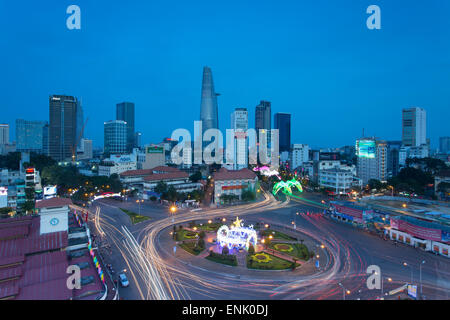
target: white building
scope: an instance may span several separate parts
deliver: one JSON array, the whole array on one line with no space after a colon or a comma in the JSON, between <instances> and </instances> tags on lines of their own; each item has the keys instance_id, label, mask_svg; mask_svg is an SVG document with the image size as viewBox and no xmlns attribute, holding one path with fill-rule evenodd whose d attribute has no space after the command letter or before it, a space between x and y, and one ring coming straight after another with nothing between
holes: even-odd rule
<instances>
[{"instance_id":1,"label":"white building","mask_svg":"<svg viewBox=\"0 0 450 320\"><path fill-rule=\"evenodd\" d=\"M98 167L98 176L110 176L113 174L120 174L124 172L137 169L137 161L136 154L132 154L128 155L113 155L109 158L102 161Z\"/></svg>"},{"instance_id":2,"label":"white building","mask_svg":"<svg viewBox=\"0 0 450 320\"><path fill-rule=\"evenodd\" d=\"M327 169L319 171L319 186L332 189L337 194L348 193L351 188L353 184L354 176L350 170L345 170L337 168Z\"/></svg>"},{"instance_id":3,"label":"white building","mask_svg":"<svg viewBox=\"0 0 450 320\"><path fill-rule=\"evenodd\" d=\"M421 108L414 107L412 108L406 108L402 110L402 145L410 147L417 147L423 144L427 144L426 133L426 111Z\"/></svg>"},{"instance_id":4,"label":"white building","mask_svg":"<svg viewBox=\"0 0 450 320\"><path fill-rule=\"evenodd\" d=\"M233 146L234 153L232 166L234 170L239 170L248 167L248 137L247 133L248 127L248 112L246 108L236 108L234 112L231 115L231 128L234 129Z\"/></svg>"},{"instance_id":5,"label":"white building","mask_svg":"<svg viewBox=\"0 0 450 320\"><path fill-rule=\"evenodd\" d=\"M306 144L293 144L291 148L291 169L295 169L303 165L303 163L308 162L309 160L309 153L310 147Z\"/></svg>"},{"instance_id":6,"label":"white building","mask_svg":"<svg viewBox=\"0 0 450 320\"><path fill-rule=\"evenodd\" d=\"M388 163L387 158L387 142L373 138L363 138L357 140L356 144L357 162L357 176L362 180L362 184L367 184L369 180L374 179L382 181L387 181L387 167Z\"/></svg>"}]
</instances>

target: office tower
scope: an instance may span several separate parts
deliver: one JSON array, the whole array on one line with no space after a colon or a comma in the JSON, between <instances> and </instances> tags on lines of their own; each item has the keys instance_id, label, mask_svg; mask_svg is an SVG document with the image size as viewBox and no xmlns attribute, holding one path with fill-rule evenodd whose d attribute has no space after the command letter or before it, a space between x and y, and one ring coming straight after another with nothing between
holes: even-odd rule
<instances>
[{"instance_id":1,"label":"office tower","mask_svg":"<svg viewBox=\"0 0 450 320\"><path fill-rule=\"evenodd\" d=\"M131 153L133 148L136 146L135 135L135 107L134 103L128 102L123 102L116 105L116 120L126 121L127 127L127 141L126 152Z\"/></svg>"},{"instance_id":2,"label":"office tower","mask_svg":"<svg viewBox=\"0 0 450 320\"><path fill-rule=\"evenodd\" d=\"M219 128L218 119L218 107L217 98L218 94L215 92L212 74L211 68L207 67L203 67L203 74L201 96L201 104L200 119L202 122L202 133L211 128L217 129Z\"/></svg>"},{"instance_id":3,"label":"office tower","mask_svg":"<svg viewBox=\"0 0 450 320\"><path fill-rule=\"evenodd\" d=\"M49 97L49 118L50 122L49 127L49 156L56 160L56 161L75 160L76 155L77 125L77 119L79 104L78 99L72 96L60 95L53 95Z\"/></svg>"},{"instance_id":4,"label":"office tower","mask_svg":"<svg viewBox=\"0 0 450 320\"><path fill-rule=\"evenodd\" d=\"M136 148L140 148L142 143L142 133L138 131L138 132L135 133L135 143L134 147Z\"/></svg>"},{"instance_id":5,"label":"office tower","mask_svg":"<svg viewBox=\"0 0 450 320\"><path fill-rule=\"evenodd\" d=\"M291 156L291 165L292 169L295 169L303 165L303 163L308 162L309 160L309 153L310 147L306 144L293 144L291 150L292 155Z\"/></svg>"},{"instance_id":6,"label":"office tower","mask_svg":"<svg viewBox=\"0 0 450 320\"><path fill-rule=\"evenodd\" d=\"M49 124L47 123L43 128L43 136L42 141L43 139L42 146L42 154L48 156L49 156Z\"/></svg>"},{"instance_id":7,"label":"office tower","mask_svg":"<svg viewBox=\"0 0 450 320\"><path fill-rule=\"evenodd\" d=\"M258 139L258 143L259 141L259 130L263 129L267 130L267 139L269 145L270 145L271 139L271 103L267 101L260 101L260 104L256 106L255 113L255 129L257 133Z\"/></svg>"},{"instance_id":8,"label":"office tower","mask_svg":"<svg viewBox=\"0 0 450 320\"><path fill-rule=\"evenodd\" d=\"M390 177L394 177L398 175L400 168L400 150L402 147L402 141L388 141L387 144L387 166L388 176Z\"/></svg>"},{"instance_id":9,"label":"office tower","mask_svg":"<svg viewBox=\"0 0 450 320\"><path fill-rule=\"evenodd\" d=\"M40 154L45 153L45 150L49 148L44 146L48 142L48 125L47 121L29 121L22 119L16 119L16 150L20 152L35 152Z\"/></svg>"},{"instance_id":10,"label":"office tower","mask_svg":"<svg viewBox=\"0 0 450 320\"><path fill-rule=\"evenodd\" d=\"M247 134L248 126L248 112L246 108L236 108L234 112L231 115L231 127L235 130L234 135L234 156L233 169L238 170L248 167L248 138Z\"/></svg>"},{"instance_id":11,"label":"office tower","mask_svg":"<svg viewBox=\"0 0 450 320\"><path fill-rule=\"evenodd\" d=\"M439 152L442 153L449 153L450 149L450 137L440 137L439 140Z\"/></svg>"},{"instance_id":12,"label":"office tower","mask_svg":"<svg viewBox=\"0 0 450 320\"><path fill-rule=\"evenodd\" d=\"M426 133L426 111L421 108L414 107L412 108L406 108L402 110L402 142L404 146L409 147L418 147L424 144L427 144Z\"/></svg>"},{"instance_id":13,"label":"office tower","mask_svg":"<svg viewBox=\"0 0 450 320\"><path fill-rule=\"evenodd\" d=\"M357 175L362 181L363 185L367 184L369 180L374 179L382 181L386 181L387 177L387 145L386 141L378 140L374 138L361 138L356 141L357 169Z\"/></svg>"},{"instance_id":14,"label":"office tower","mask_svg":"<svg viewBox=\"0 0 450 320\"><path fill-rule=\"evenodd\" d=\"M291 114L285 113L276 113L274 116L274 128L279 130L279 152L281 153L290 151L291 143Z\"/></svg>"},{"instance_id":15,"label":"office tower","mask_svg":"<svg viewBox=\"0 0 450 320\"><path fill-rule=\"evenodd\" d=\"M5 145L9 144L9 124L0 124L0 145Z\"/></svg>"},{"instance_id":16,"label":"office tower","mask_svg":"<svg viewBox=\"0 0 450 320\"><path fill-rule=\"evenodd\" d=\"M112 120L104 123L104 154L108 156L112 154L123 154L127 153L127 131L128 127L126 122L121 120Z\"/></svg>"},{"instance_id":17,"label":"office tower","mask_svg":"<svg viewBox=\"0 0 450 320\"><path fill-rule=\"evenodd\" d=\"M77 113L76 118L77 116L76 122L77 120L77 129L76 133L77 145L78 147L81 143L81 139L83 139L84 138L83 133L84 135L84 131L83 128L85 123L84 120L84 114L82 106L81 99L80 99L78 104Z\"/></svg>"}]
</instances>

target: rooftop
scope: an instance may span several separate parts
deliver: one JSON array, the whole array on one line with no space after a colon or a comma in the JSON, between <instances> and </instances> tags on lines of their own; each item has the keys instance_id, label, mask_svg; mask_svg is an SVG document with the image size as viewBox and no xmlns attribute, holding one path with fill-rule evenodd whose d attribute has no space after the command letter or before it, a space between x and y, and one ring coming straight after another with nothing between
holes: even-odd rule
<instances>
[{"instance_id":1,"label":"rooftop","mask_svg":"<svg viewBox=\"0 0 450 320\"><path fill-rule=\"evenodd\" d=\"M220 170L216 172L213 176L215 181L233 180L252 179L252 180L256 178L256 174L252 171L246 168L244 168L240 170L228 170L225 168L221 168Z\"/></svg>"}]
</instances>

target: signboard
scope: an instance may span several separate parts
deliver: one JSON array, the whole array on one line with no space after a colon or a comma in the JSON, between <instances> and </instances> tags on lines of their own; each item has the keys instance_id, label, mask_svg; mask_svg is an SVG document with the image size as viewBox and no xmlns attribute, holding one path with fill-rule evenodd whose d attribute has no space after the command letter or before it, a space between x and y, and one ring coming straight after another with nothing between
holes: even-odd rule
<instances>
[{"instance_id":1,"label":"signboard","mask_svg":"<svg viewBox=\"0 0 450 320\"><path fill-rule=\"evenodd\" d=\"M8 206L8 188L6 187L0 187L0 208L3 208Z\"/></svg>"},{"instance_id":2,"label":"signboard","mask_svg":"<svg viewBox=\"0 0 450 320\"><path fill-rule=\"evenodd\" d=\"M318 270L320 268L320 264L319 260L316 260L316 261L315 265Z\"/></svg>"},{"instance_id":3,"label":"signboard","mask_svg":"<svg viewBox=\"0 0 450 320\"><path fill-rule=\"evenodd\" d=\"M408 295L413 298L416 299L417 299L417 285L408 285Z\"/></svg>"},{"instance_id":4,"label":"signboard","mask_svg":"<svg viewBox=\"0 0 450 320\"><path fill-rule=\"evenodd\" d=\"M442 231L437 229L428 228L416 225L400 219L391 219L391 227L398 230L409 234L415 237L422 239L430 240L435 241L442 241L442 235L441 237Z\"/></svg>"},{"instance_id":5,"label":"signboard","mask_svg":"<svg viewBox=\"0 0 450 320\"><path fill-rule=\"evenodd\" d=\"M153 147L147 147L146 153L151 154L159 153L163 153L164 152L164 148L162 147L155 146Z\"/></svg>"},{"instance_id":6,"label":"signboard","mask_svg":"<svg viewBox=\"0 0 450 320\"><path fill-rule=\"evenodd\" d=\"M357 144L356 153L357 157L363 158L374 159L376 155L376 145L375 141L371 140L359 140Z\"/></svg>"},{"instance_id":7,"label":"signboard","mask_svg":"<svg viewBox=\"0 0 450 320\"><path fill-rule=\"evenodd\" d=\"M47 199L55 197L57 193L57 186L47 186L45 187L44 188L44 198Z\"/></svg>"}]
</instances>

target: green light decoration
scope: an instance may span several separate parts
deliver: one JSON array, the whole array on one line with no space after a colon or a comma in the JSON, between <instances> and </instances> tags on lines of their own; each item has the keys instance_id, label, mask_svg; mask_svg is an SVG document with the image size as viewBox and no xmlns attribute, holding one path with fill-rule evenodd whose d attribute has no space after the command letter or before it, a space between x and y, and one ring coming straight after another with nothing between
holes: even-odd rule
<instances>
[{"instance_id":1,"label":"green light decoration","mask_svg":"<svg viewBox=\"0 0 450 320\"><path fill-rule=\"evenodd\" d=\"M286 181L281 181L275 184L272 191L273 195L275 195L281 190L283 190L283 193L290 195L292 195L292 188L295 187L297 188L299 192L303 192L303 189L300 182L293 178L293 179Z\"/></svg>"}]
</instances>

